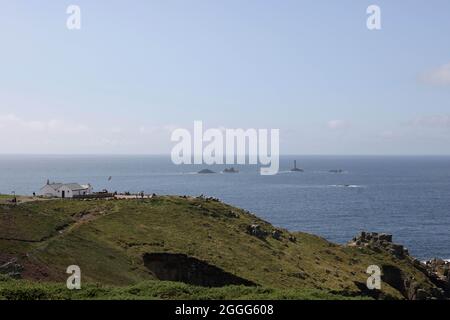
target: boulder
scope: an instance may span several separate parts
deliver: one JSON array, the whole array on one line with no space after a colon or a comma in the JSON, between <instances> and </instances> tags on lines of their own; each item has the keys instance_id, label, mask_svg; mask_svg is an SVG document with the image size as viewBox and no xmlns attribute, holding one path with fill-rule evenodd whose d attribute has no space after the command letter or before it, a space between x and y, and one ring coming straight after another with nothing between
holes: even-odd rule
<instances>
[{"instance_id":1,"label":"boulder","mask_svg":"<svg viewBox=\"0 0 450 320\"><path fill-rule=\"evenodd\" d=\"M395 244L391 243L387 248L388 248L388 252L390 253L394 256L398 258L402 258L404 257L406 253L403 245Z\"/></svg>"},{"instance_id":2,"label":"boulder","mask_svg":"<svg viewBox=\"0 0 450 320\"><path fill-rule=\"evenodd\" d=\"M249 234L256 237L261 239L265 239L267 236L268 235L266 231L263 230L260 226L256 224L252 224L252 225L247 226L246 230L248 234Z\"/></svg>"},{"instance_id":3,"label":"boulder","mask_svg":"<svg viewBox=\"0 0 450 320\"><path fill-rule=\"evenodd\" d=\"M277 240L280 240L281 238L282 232L278 230L273 230L272 233L272 237Z\"/></svg>"},{"instance_id":4,"label":"boulder","mask_svg":"<svg viewBox=\"0 0 450 320\"><path fill-rule=\"evenodd\" d=\"M379 235L378 238L381 241L392 242L392 237L393 239L392 235L383 233Z\"/></svg>"},{"instance_id":5,"label":"boulder","mask_svg":"<svg viewBox=\"0 0 450 320\"><path fill-rule=\"evenodd\" d=\"M426 269L430 275L434 275L437 279L446 283L450 291L450 262L446 261L442 259L435 258L433 259L425 262L425 265Z\"/></svg>"},{"instance_id":6,"label":"boulder","mask_svg":"<svg viewBox=\"0 0 450 320\"><path fill-rule=\"evenodd\" d=\"M24 269L23 266L18 263L16 259L14 259L2 265L0 265L0 273L12 278L21 278L21 274Z\"/></svg>"},{"instance_id":7,"label":"boulder","mask_svg":"<svg viewBox=\"0 0 450 320\"><path fill-rule=\"evenodd\" d=\"M383 250L389 253L399 259L402 259L409 255L408 250L401 245L395 244L392 242L393 238L392 235L384 233L372 233L363 231L357 236L353 238L351 242L348 243L349 246L368 247L377 252Z\"/></svg>"}]
</instances>

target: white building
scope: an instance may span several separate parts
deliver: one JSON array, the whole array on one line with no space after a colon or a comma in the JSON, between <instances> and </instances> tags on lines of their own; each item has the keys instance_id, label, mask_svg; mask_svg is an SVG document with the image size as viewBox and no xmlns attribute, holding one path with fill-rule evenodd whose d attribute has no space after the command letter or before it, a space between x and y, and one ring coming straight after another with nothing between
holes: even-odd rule
<instances>
[{"instance_id":1,"label":"white building","mask_svg":"<svg viewBox=\"0 0 450 320\"><path fill-rule=\"evenodd\" d=\"M93 189L90 184L85 185L81 185L77 183L69 183L65 184L61 183L50 183L48 180L46 184L41 188L39 194L43 196L50 197L67 198L71 198L75 196L88 195L92 193Z\"/></svg>"}]
</instances>

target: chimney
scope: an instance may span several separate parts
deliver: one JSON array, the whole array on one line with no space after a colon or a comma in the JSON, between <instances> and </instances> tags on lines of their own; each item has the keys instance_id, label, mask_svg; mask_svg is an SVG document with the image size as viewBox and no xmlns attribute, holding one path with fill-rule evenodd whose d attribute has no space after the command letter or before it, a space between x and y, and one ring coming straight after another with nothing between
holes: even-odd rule
<instances>
[{"instance_id":1,"label":"chimney","mask_svg":"<svg viewBox=\"0 0 450 320\"><path fill-rule=\"evenodd\" d=\"M50 182L48 178L46 184L49 185L50 183Z\"/></svg>"}]
</instances>

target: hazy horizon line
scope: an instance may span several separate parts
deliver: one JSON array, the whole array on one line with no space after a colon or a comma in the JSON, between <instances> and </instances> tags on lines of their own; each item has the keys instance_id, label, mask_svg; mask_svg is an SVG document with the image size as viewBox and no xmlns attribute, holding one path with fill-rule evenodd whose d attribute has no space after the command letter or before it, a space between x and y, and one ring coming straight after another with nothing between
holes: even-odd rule
<instances>
[{"instance_id":1,"label":"hazy horizon line","mask_svg":"<svg viewBox=\"0 0 450 320\"><path fill-rule=\"evenodd\" d=\"M0 153L0 157L3 156L165 156L169 157L172 155L169 153L106 153ZM371 157L450 157L450 154L312 154L297 154L287 153L285 154L280 154L280 157L288 157L292 156L305 157ZM247 153L246 156L250 156Z\"/></svg>"}]
</instances>

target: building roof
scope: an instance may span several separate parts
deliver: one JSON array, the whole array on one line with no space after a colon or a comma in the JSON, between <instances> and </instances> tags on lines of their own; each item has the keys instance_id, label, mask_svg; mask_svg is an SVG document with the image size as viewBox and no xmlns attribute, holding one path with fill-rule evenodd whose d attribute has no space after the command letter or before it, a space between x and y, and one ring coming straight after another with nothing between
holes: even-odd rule
<instances>
[{"instance_id":1,"label":"building roof","mask_svg":"<svg viewBox=\"0 0 450 320\"><path fill-rule=\"evenodd\" d=\"M49 186L56 191L62 187L64 186L73 191L84 190L88 189L89 187L89 185L81 185L77 183L69 183L65 184L61 183L51 183L44 186Z\"/></svg>"},{"instance_id":2,"label":"building roof","mask_svg":"<svg viewBox=\"0 0 450 320\"><path fill-rule=\"evenodd\" d=\"M59 189L63 184L61 183L53 183L49 184L46 184L55 190Z\"/></svg>"},{"instance_id":3,"label":"building roof","mask_svg":"<svg viewBox=\"0 0 450 320\"><path fill-rule=\"evenodd\" d=\"M64 186L68 188L69 189L74 191L87 189L88 188L84 187L77 183L66 183L68 184L64 184L60 187Z\"/></svg>"}]
</instances>

